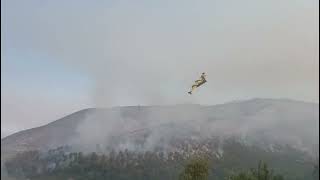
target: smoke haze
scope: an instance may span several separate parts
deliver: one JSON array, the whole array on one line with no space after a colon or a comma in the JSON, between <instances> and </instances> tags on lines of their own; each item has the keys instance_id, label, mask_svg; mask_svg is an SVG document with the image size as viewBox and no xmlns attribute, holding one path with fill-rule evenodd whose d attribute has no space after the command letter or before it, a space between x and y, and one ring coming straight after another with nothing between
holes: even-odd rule
<instances>
[{"instance_id":1,"label":"smoke haze","mask_svg":"<svg viewBox=\"0 0 320 180\"><path fill-rule=\"evenodd\" d=\"M204 1L200 2L190 1L165 1L157 2L141 1L137 2L123 1L109 1L102 3L94 2L90 4L83 2L64 3L57 1L44 3L9 1L5 2L5 19L6 26L4 30L13 46L30 52L46 54L75 68L79 68L89 75L95 82L93 97L97 106L114 106L119 105L197 103L211 104L224 102L235 99L246 99L250 97L284 97L309 101L317 101L318 97L318 15L318 2L313 0L303 1L276 1L260 2L248 0L242 2L230 1ZM207 72L209 82L194 99L185 95L190 85L199 75L203 71Z\"/></svg>"},{"instance_id":2,"label":"smoke haze","mask_svg":"<svg viewBox=\"0 0 320 180\"><path fill-rule=\"evenodd\" d=\"M32 1L2 0L1 17L3 28L1 41L4 61L10 61L6 55L13 50L17 55L30 54L35 57L49 57L46 61L56 61L67 67L88 76L91 82L89 93L79 95L80 99L87 96L91 100L94 107L107 107L131 105L206 104L214 104L255 97L280 98L287 98L315 102L319 100L319 60L319 23L319 2L315 0L298 1L286 0L281 1L271 0L263 2L251 0L239 1L228 0L202 1L131 1ZM193 82L203 72L208 73L208 82L191 97L186 93ZM48 112L67 104L61 97L61 102L54 107L47 106L46 116L40 117L27 116L34 119L34 126L42 124L50 119L54 119L58 116ZM8 115L7 122L18 125L25 116L19 116L14 107L6 112L17 115ZM27 103L22 105L26 109L25 112L34 113L34 109L44 109L48 103L35 103L35 108L31 109ZM59 114L67 114L78 106L76 100ZM20 100L15 101L9 92L6 99L12 104L24 103ZM36 90L28 95L32 99L39 95Z\"/></svg>"},{"instance_id":3,"label":"smoke haze","mask_svg":"<svg viewBox=\"0 0 320 180\"><path fill-rule=\"evenodd\" d=\"M216 106L183 105L173 106L135 107L127 107L97 110L93 113L88 113L83 122L78 125L76 129L77 134L69 143L77 146L81 148L89 148L88 151L95 151L97 143L105 150L123 150L127 149L133 151L153 151L157 150L171 151L176 148L175 140L187 140L194 139L203 140L215 138L218 142L223 143L225 139L235 138L248 145L260 145L264 148L268 148L275 145L287 145L307 152L313 155L318 154L319 128L319 114L318 110L319 106L316 104L282 100L254 99L253 100L230 103ZM223 148L221 143L218 147Z\"/></svg>"}]
</instances>

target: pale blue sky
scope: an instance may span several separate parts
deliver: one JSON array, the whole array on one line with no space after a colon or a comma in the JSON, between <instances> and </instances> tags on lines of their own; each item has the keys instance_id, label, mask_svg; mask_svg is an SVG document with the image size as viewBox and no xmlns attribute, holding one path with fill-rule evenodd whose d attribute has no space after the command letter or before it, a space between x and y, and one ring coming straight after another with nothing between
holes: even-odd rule
<instances>
[{"instance_id":1,"label":"pale blue sky","mask_svg":"<svg viewBox=\"0 0 320 180\"><path fill-rule=\"evenodd\" d=\"M8 50L4 58L2 65L2 72L1 80L4 85L1 89L9 91L12 90L20 91L26 94L45 94L49 97L60 98L69 98L73 96L76 97L80 95L89 94L90 88L90 79L83 73L75 71L75 69L69 68L58 62L50 60L50 58L45 56L37 55L32 56L32 55L26 53L16 52L13 50Z\"/></svg>"},{"instance_id":2,"label":"pale blue sky","mask_svg":"<svg viewBox=\"0 0 320 180\"><path fill-rule=\"evenodd\" d=\"M44 124L82 108L96 106L138 105L195 103L202 104L213 104L242 99L258 97L275 98L287 98L307 101L318 102L319 45L318 24L318 0L270 0L266 1L246 0L207 0L199 1L189 0L163 1L99 0L50 0L1 0L1 47L2 55L1 89L3 117L1 123L5 133L12 132ZM208 84L191 97L185 93L191 84L204 70L208 75Z\"/></svg>"}]
</instances>

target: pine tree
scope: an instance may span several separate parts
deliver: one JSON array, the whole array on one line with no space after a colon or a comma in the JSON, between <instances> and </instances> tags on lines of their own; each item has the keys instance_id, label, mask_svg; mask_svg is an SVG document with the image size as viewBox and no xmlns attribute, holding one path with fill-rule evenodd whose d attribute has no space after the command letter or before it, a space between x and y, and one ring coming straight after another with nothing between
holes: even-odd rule
<instances>
[{"instance_id":1,"label":"pine tree","mask_svg":"<svg viewBox=\"0 0 320 180\"><path fill-rule=\"evenodd\" d=\"M208 160L202 157L196 157L192 159L191 160L186 166L184 170L180 175L179 179L182 180L206 180L208 179L209 171L209 164Z\"/></svg>"}]
</instances>

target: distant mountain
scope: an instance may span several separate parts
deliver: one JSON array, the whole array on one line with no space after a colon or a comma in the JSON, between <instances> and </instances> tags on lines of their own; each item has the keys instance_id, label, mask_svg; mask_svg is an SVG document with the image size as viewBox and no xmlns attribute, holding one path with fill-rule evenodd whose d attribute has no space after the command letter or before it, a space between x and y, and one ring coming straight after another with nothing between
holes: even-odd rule
<instances>
[{"instance_id":1,"label":"distant mountain","mask_svg":"<svg viewBox=\"0 0 320 180\"><path fill-rule=\"evenodd\" d=\"M114 149L125 149L142 151L159 149L168 150L172 148L169 142L173 139L198 138L219 137L220 140L231 138L236 138L243 144L248 146L256 145L270 149L274 148L276 144L285 144L302 151L312 154L318 154L319 130L319 105L314 103L309 103L297 101L278 99L253 99L249 100L233 102L212 106L190 105L158 106L144 106L116 107L108 109L102 109L94 108L82 110L43 126L19 132L1 139L1 149L2 161L14 155L19 152L30 150L46 150L56 148L60 146L70 145L78 150L94 151L98 144L103 150ZM140 142L141 138L144 142Z\"/></svg>"}]
</instances>

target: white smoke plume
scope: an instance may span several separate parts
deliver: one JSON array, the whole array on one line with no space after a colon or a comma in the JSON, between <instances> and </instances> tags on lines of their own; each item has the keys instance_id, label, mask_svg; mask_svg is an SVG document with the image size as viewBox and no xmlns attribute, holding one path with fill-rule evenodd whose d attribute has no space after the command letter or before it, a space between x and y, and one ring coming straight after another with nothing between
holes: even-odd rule
<instances>
[{"instance_id":1,"label":"white smoke plume","mask_svg":"<svg viewBox=\"0 0 320 180\"><path fill-rule=\"evenodd\" d=\"M217 148L221 148L224 139L235 138L247 145L255 145L259 144L268 149L273 144L289 145L303 151L314 154L313 149L318 143L319 137L319 123L317 120L319 117L318 105L310 103L300 103L283 100L262 100L258 99L245 102L213 106L188 105L170 106L138 107L127 107L108 109L101 109L94 113L87 116L83 122L77 128L78 135L72 140L72 144L76 144L80 147L89 147L88 151L94 151L97 144L101 145L107 151L113 149L117 150L148 151L162 150L167 151L172 150L172 144L175 140L194 139L215 139L221 142L217 144Z\"/></svg>"}]
</instances>

